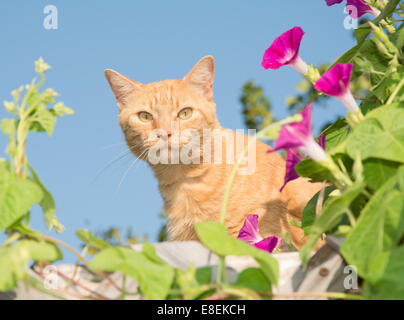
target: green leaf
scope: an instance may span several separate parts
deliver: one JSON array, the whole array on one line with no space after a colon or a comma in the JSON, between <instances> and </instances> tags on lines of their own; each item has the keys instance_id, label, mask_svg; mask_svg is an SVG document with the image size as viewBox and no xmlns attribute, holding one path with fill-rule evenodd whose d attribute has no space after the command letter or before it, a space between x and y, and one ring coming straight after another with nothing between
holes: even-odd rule
<instances>
[{"instance_id":1,"label":"green leaf","mask_svg":"<svg viewBox=\"0 0 404 320\"><path fill-rule=\"evenodd\" d=\"M154 300L160 300L165 298L168 294L175 275L174 268L173 268L167 264L156 263L150 260L143 253L124 247L112 247L102 250L94 259L90 264L91 269L113 272L114 271L119 271L131 277L136 280L142 293L146 298Z\"/></svg>"},{"instance_id":2,"label":"green leaf","mask_svg":"<svg viewBox=\"0 0 404 320\"><path fill-rule=\"evenodd\" d=\"M366 97L365 100L362 101L360 105L360 108L363 114L367 114L374 109L380 107L382 104L373 93L369 93Z\"/></svg>"},{"instance_id":3,"label":"green leaf","mask_svg":"<svg viewBox=\"0 0 404 320\"><path fill-rule=\"evenodd\" d=\"M29 256L31 260L38 261L46 261L51 262L59 260L63 258L62 252L60 250L55 244L44 241L40 242L32 240L22 240L13 246L16 248L29 251Z\"/></svg>"},{"instance_id":4,"label":"green leaf","mask_svg":"<svg viewBox=\"0 0 404 320\"><path fill-rule=\"evenodd\" d=\"M0 291L8 291L15 288L18 280L24 279L26 276L27 264L30 260L51 262L62 259L62 253L56 245L46 242L39 242L32 240L22 240L11 246L5 247L0 247Z\"/></svg>"},{"instance_id":5,"label":"green leaf","mask_svg":"<svg viewBox=\"0 0 404 320\"><path fill-rule=\"evenodd\" d=\"M1 124L1 129L5 135L11 136L15 134L16 130L16 123L14 119L2 119Z\"/></svg>"},{"instance_id":6,"label":"green leaf","mask_svg":"<svg viewBox=\"0 0 404 320\"><path fill-rule=\"evenodd\" d=\"M371 189L376 190L380 188L387 180L395 174L399 165L397 162L395 162L374 158L370 158L363 162L364 170L364 176L367 184Z\"/></svg>"},{"instance_id":7,"label":"green leaf","mask_svg":"<svg viewBox=\"0 0 404 320\"><path fill-rule=\"evenodd\" d=\"M391 239L387 239L384 231L386 214L390 215L387 223L390 230L402 229L402 223L401 218L396 216L402 214L403 208L400 209L400 205L404 205L402 201L397 202L397 197L401 197L393 189L397 183L397 176L391 178L376 192L363 210L359 218L355 227L346 239L340 250L342 254L348 263L357 267L359 275L366 278L368 271L369 261L373 259L378 254L383 251L384 247L388 242L392 243L396 235L393 234L387 235Z\"/></svg>"},{"instance_id":8,"label":"green leaf","mask_svg":"<svg viewBox=\"0 0 404 320\"><path fill-rule=\"evenodd\" d=\"M66 114L70 114L68 115L74 114L74 110L65 106L64 105L62 102L59 102L55 104L52 110L54 111L55 115L59 117L63 117Z\"/></svg>"},{"instance_id":9,"label":"green leaf","mask_svg":"<svg viewBox=\"0 0 404 320\"><path fill-rule=\"evenodd\" d=\"M404 233L404 192L400 192L397 190L393 190L391 194L389 194L389 203L386 210L384 218L384 223L383 246L383 250L388 250L392 248L398 244Z\"/></svg>"},{"instance_id":10,"label":"green leaf","mask_svg":"<svg viewBox=\"0 0 404 320\"><path fill-rule=\"evenodd\" d=\"M308 260L310 257L311 252L321 234L335 227L349 207L351 203L362 191L364 187L364 182L356 182L348 187L342 195L338 197L332 197L325 203L322 211L313 224L310 229L310 237L306 244L302 248L300 252L300 256L302 261L304 265L307 265Z\"/></svg>"},{"instance_id":11,"label":"green leaf","mask_svg":"<svg viewBox=\"0 0 404 320\"><path fill-rule=\"evenodd\" d=\"M33 122L31 123L30 130L35 131L46 131L50 137L52 135L53 131L56 121L55 115L50 111L44 108L39 108L36 112L33 118Z\"/></svg>"},{"instance_id":12,"label":"green leaf","mask_svg":"<svg viewBox=\"0 0 404 320\"><path fill-rule=\"evenodd\" d=\"M262 250L256 248L238 239L230 237L225 226L216 222L200 222L195 225L195 229L200 240L207 248L221 256L231 255L238 256L251 256L259 263L264 273L270 282L276 285L278 281L279 271L277 261L268 253Z\"/></svg>"},{"instance_id":13,"label":"green leaf","mask_svg":"<svg viewBox=\"0 0 404 320\"><path fill-rule=\"evenodd\" d=\"M41 189L43 193L43 198L39 204L43 211L46 225L49 231L53 228L59 233L63 231L64 227L58 220L55 214L55 203L54 199L52 195L45 187L39 178L39 177L33 168L29 164L28 166L30 171L32 175L33 180Z\"/></svg>"},{"instance_id":14,"label":"green leaf","mask_svg":"<svg viewBox=\"0 0 404 320\"><path fill-rule=\"evenodd\" d=\"M398 185L401 192L404 192L404 166L402 166L398 169L397 173Z\"/></svg>"},{"instance_id":15,"label":"green leaf","mask_svg":"<svg viewBox=\"0 0 404 320\"><path fill-rule=\"evenodd\" d=\"M347 143L347 152L353 160L359 151L362 160L370 158L377 158L404 163L404 104L400 105L393 105L378 108L368 113L366 117L355 129L350 136Z\"/></svg>"},{"instance_id":16,"label":"green leaf","mask_svg":"<svg viewBox=\"0 0 404 320\"><path fill-rule=\"evenodd\" d=\"M398 49L402 49L404 45L404 24L403 22L393 35L392 40L392 41Z\"/></svg>"},{"instance_id":17,"label":"green leaf","mask_svg":"<svg viewBox=\"0 0 404 320\"><path fill-rule=\"evenodd\" d=\"M9 164L5 161L0 161L0 231L4 230L18 220L26 213L29 211L33 204L38 203L43 199L43 193L41 190L35 183L28 179L19 178L15 173L10 171Z\"/></svg>"},{"instance_id":18,"label":"green leaf","mask_svg":"<svg viewBox=\"0 0 404 320\"><path fill-rule=\"evenodd\" d=\"M339 119L331 125L320 133L320 135L325 134L326 136L326 150L329 150L335 147L344 141L350 132L351 130L344 119Z\"/></svg>"},{"instance_id":19,"label":"green leaf","mask_svg":"<svg viewBox=\"0 0 404 320\"><path fill-rule=\"evenodd\" d=\"M329 170L321 165L310 158L308 158L299 162L296 167L296 171L300 177L306 177L311 178L312 183L313 182L320 182L324 180L331 181L335 180L334 179L333 175L329 172Z\"/></svg>"},{"instance_id":20,"label":"green leaf","mask_svg":"<svg viewBox=\"0 0 404 320\"><path fill-rule=\"evenodd\" d=\"M316 207L320 191L318 191L307 204L303 211L302 216L302 227L306 235L309 233L310 227L314 222L316 218ZM328 186L325 188L324 195L324 201L326 201L330 193L336 189L336 187L334 186Z\"/></svg>"},{"instance_id":21,"label":"green leaf","mask_svg":"<svg viewBox=\"0 0 404 320\"><path fill-rule=\"evenodd\" d=\"M270 283L261 269L252 267L242 270L238 275L235 285L238 286L247 288L257 292L261 292L272 293L272 287Z\"/></svg>"},{"instance_id":22,"label":"green leaf","mask_svg":"<svg viewBox=\"0 0 404 320\"><path fill-rule=\"evenodd\" d=\"M330 68L331 68L336 65L334 64L341 63L348 63L352 61L359 53L359 51L361 48L364 42L364 40L362 41L350 49L337 59L335 60L333 64Z\"/></svg>"},{"instance_id":23,"label":"green leaf","mask_svg":"<svg viewBox=\"0 0 404 320\"><path fill-rule=\"evenodd\" d=\"M366 283L364 287L363 294L366 299L404 299L404 261L403 257L404 255L404 246L401 246L390 251L381 253L379 255L375 256L370 265L370 272L373 276L370 282Z\"/></svg>"},{"instance_id":24,"label":"green leaf","mask_svg":"<svg viewBox=\"0 0 404 320\"><path fill-rule=\"evenodd\" d=\"M14 272L19 272L19 275L23 273L21 265L21 262L17 260L12 258L10 247L0 247L0 261L3 261L0 264L0 291L9 291L15 288L17 283L17 278ZM7 261L7 263L3 262Z\"/></svg>"},{"instance_id":25,"label":"green leaf","mask_svg":"<svg viewBox=\"0 0 404 320\"><path fill-rule=\"evenodd\" d=\"M87 245L89 245L98 249L101 250L111 247L111 244L104 240L100 239L94 235L91 231L83 229L80 229L76 231L76 236Z\"/></svg>"},{"instance_id":26,"label":"green leaf","mask_svg":"<svg viewBox=\"0 0 404 320\"><path fill-rule=\"evenodd\" d=\"M195 278L198 284L201 285L207 284L211 283L212 277L212 267L199 267L201 268L197 268L195 272Z\"/></svg>"},{"instance_id":27,"label":"green leaf","mask_svg":"<svg viewBox=\"0 0 404 320\"><path fill-rule=\"evenodd\" d=\"M375 73L378 77L379 81L381 76L377 73L383 73L387 70L390 60L388 59L381 53L372 40L366 40L363 45L360 51L361 55L361 60L366 64L371 65L371 73Z\"/></svg>"},{"instance_id":28,"label":"green leaf","mask_svg":"<svg viewBox=\"0 0 404 320\"><path fill-rule=\"evenodd\" d=\"M378 84L372 89L373 92L379 100L385 103L401 80L404 76L404 68L399 66L395 72L388 74L382 78ZM396 97L395 102L403 101L404 88L401 88Z\"/></svg>"},{"instance_id":29,"label":"green leaf","mask_svg":"<svg viewBox=\"0 0 404 320\"><path fill-rule=\"evenodd\" d=\"M161 264L166 264L166 262L159 257L156 253L156 251L153 245L149 243L145 242L142 246L142 251L145 256L150 260L156 263Z\"/></svg>"}]
</instances>

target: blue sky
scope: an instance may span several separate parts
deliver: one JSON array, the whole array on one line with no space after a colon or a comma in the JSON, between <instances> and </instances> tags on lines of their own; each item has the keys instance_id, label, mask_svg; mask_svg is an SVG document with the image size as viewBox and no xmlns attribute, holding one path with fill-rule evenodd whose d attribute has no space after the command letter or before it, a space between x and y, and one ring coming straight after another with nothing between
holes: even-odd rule
<instances>
[{"instance_id":1,"label":"blue sky","mask_svg":"<svg viewBox=\"0 0 404 320\"><path fill-rule=\"evenodd\" d=\"M316 64L333 61L353 45L352 31L343 28L344 17L343 6L327 7L324 0L255 1L227 0L184 1L74 0L33 1L9 0L0 2L0 62L1 66L0 100L10 100L10 92L22 84L30 82L34 75L33 62L41 56L53 67L47 74L46 86L60 92L60 99L77 113L58 120L54 134L50 139L44 134L30 134L28 141L28 159L56 199L56 215L67 228L58 238L79 249L79 242L74 233L78 228L87 228L94 231L112 226L124 229L131 226L137 234L146 234L154 241L162 222L158 215L163 204L157 188L157 183L146 164L140 162L131 170L118 190L119 183L124 173L133 160L133 156L128 156L105 170L96 178L99 171L126 149L117 119L118 111L114 97L103 75L104 68L112 68L138 81L146 83L171 78L182 78L203 55L213 55L217 61L214 94L219 119L225 128L244 128L239 100L243 84L250 79L263 86L266 94L270 97L276 118L282 118L288 115L284 98L296 92L296 83L302 78L289 66L276 71L265 71L260 65L263 52L278 35L294 26L301 26L306 33L301 46L301 56L309 63ZM313 122L316 129L345 111L337 101L331 101L326 108L318 107L314 109ZM44 7L50 3L58 8L58 30L47 30L43 27ZM40 210L35 208L32 215L32 227L46 232ZM2 153L7 142L4 136L0 136L0 144ZM66 261L73 262L73 255L66 253ZM7 114L1 107L0 118Z\"/></svg>"}]
</instances>

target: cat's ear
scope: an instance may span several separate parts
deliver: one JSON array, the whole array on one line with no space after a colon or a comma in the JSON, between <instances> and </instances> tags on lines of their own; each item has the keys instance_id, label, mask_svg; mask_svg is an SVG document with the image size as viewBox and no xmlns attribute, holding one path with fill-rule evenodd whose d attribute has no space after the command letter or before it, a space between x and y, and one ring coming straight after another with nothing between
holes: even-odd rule
<instances>
[{"instance_id":1,"label":"cat's ear","mask_svg":"<svg viewBox=\"0 0 404 320\"><path fill-rule=\"evenodd\" d=\"M209 99L212 98L213 92L214 70L214 64L215 64L213 56L205 56L195 64L192 70L182 79L192 85L202 93Z\"/></svg>"},{"instance_id":2,"label":"cat's ear","mask_svg":"<svg viewBox=\"0 0 404 320\"><path fill-rule=\"evenodd\" d=\"M106 78L109 83L112 90L117 100L119 108L122 109L126 104L128 98L137 90L141 88L141 83L137 82L126 77L111 69L105 69L104 72Z\"/></svg>"}]
</instances>

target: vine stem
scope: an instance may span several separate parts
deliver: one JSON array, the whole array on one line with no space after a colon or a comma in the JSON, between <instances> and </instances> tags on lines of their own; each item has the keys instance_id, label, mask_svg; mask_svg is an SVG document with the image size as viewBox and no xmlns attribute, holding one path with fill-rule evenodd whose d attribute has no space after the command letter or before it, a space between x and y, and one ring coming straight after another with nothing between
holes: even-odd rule
<instances>
[{"instance_id":1,"label":"vine stem","mask_svg":"<svg viewBox=\"0 0 404 320\"><path fill-rule=\"evenodd\" d=\"M126 275L123 275L122 278L122 285L121 296L121 300L125 300L126 288Z\"/></svg>"},{"instance_id":2,"label":"vine stem","mask_svg":"<svg viewBox=\"0 0 404 320\"><path fill-rule=\"evenodd\" d=\"M391 104L398 93L404 84L404 78L403 78L396 87L386 103L387 104Z\"/></svg>"},{"instance_id":3,"label":"vine stem","mask_svg":"<svg viewBox=\"0 0 404 320\"><path fill-rule=\"evenodd\" d=\"M223 199L220 217L220 221L223 225L224 224L229 196L232 185L238 169L240 165L244 159L251 145L256 142L256 140L259 138L260 132L262 136L262 131L260 131L252 138L244 149L243 152L237 161L233 168L227 183Z\"/></svg>"},{"instance_id":4,"label":"vine stem","mask_svg":"<svg viewBox=\"0 0 404 320\"><path fill-rule=\"evenodd\" d=\"M348 208L346 211L346 213L349 219L350 223L353 228L356 226L356 220L351 210Z\"/></svg>"},{"instance_id":5,"label":"vine stem","mask_svg":"<svg viewBox=\"0 0 404 320\"><path fill-rule=\"evenodd\" d=\"M289 117L285 119L271 124L266 127L258 132L255 136L251 138L247 145L244 149L242 154L238 157L237 161L232 170L225 189L220 215L220 223L224 225L226 216L227 206L232 185L238 169L249 149L254 142L255 144L257 140L266 136L273 128L280 127L288 123L297 122L302 120L301 115L295 115ZM219 260L217 272L217 284L221 285L223 278L226 284L227 281L227 271L225 265L225 256L219 256Z\"/></svg>"},{"instance_id":6,"label":"vine stem","mask_svg":"<svg viewBox=\"0 0 404 320\"><path fill-rule=\"evenodd\" d=\"M39 280L31 276L29 276L27 280L27 281L29 284L30 285L40 292L41 292L48 295L58 299L61 300L68 300L64 297L59 295L54 292L43 288L42 285Z\"/></svg>"},{"instance_id":7,"label":"vine stem","mask_svg":"<svg viewBox=\"0 0 404 320\"><path fill-rule=\"evenodd\" d=\"M108 300L110 299L97 292L80 283L80 282L74 279L74 275L73 277L70 277L62 272L58 270L56 272L59 276L63 278L70 283L73 283L75 286L80 287L85 290L91 294L98 297L99 299ZM51 265L48 263L46 263L46 265ZM65 291L67 291L66 289Z\"/></svg>"},{"instance_id":8,"label":"vine stem","mask_svg":"<svg viewBox=\"0 0 404 320\"><path fill-rule=\"evenodd\" d=\"M363 101L378 101L378 99L369 99L360 97L353 95L355 99Z\"/></svg>"},{"instance_id":9,"label":"vine stem","mask_svg":"<svg viewBox=\"0 0 404 320\"><path fill-rule=\"evenodd\" d=\"M81 261L90 269L91 269L89 266L90 262L74 249L70 246L67 244L59 240L45 235L39 234L35 234L34 236L44 240L50 242L57 244L65 248L71 252ZM115 287L118 291L122 290L105 272L101 271L95 271L97 274L106 279Z\"/></svg>"},{"instance_id":10,"label":"vine stem","mask_svg":"<svg viewBox=\"0 0 404 320\"><path fill-rule=\"evenodd\" d=\"M37 91L39 87L43 84L45 80L45 76L41 72L40 74L41 80L35 85L36 78L33 79L31 85L26 93L19 109L19 115L20 119L17 130L16 136L17 154L14 161L16 168L16 172L19 177L26 177L27 173L24 169L27 165L27 161L25 152L26 148L26 140L28 135L29 129L29 123L28 116L32 109L33 110L36 105L29 106L26 110L26 105L29 99L33 93Z\"/></svg>"},{"instance_id":11,"label":"vine stem","mask_svg":"<svg viewBox=\"0 0 404 320\"><path fill-rule=\"evenodd\" d=\"M266 136L268 132L271 132L271 129L285 125L290 123L295 122L301 121L301 115L294 115L296 116L291 116L285 119L271 124L266 127L258 132L255 136L250 138L251 139L247 145L244 149L242 154L238 158L236 163L233 168L227 183L223 198L220 216L220 222L224 225L229 196L234 179L236 175L238 169L249 149L254 142L255 144L257 140Z\"/></svg>"}]
</instances>

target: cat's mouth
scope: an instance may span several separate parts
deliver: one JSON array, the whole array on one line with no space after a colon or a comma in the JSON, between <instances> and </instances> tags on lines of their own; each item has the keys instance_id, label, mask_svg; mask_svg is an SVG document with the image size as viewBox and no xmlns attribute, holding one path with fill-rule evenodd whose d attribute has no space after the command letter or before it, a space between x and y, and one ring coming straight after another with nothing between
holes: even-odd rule
<instances>
[{"instance_id":1,"label":"cat's mouth","mask_svg":"<svg viewBox=\"0 0 404 320\"><path fill-rule=\"evenodd\" d=\"M157 141L154 145L149 148L147 160L150 164L188 164L195 161L200 158L200 146L194 143L188 138L183 139L179 139L175 137L170 137L169 139Z\"/></svg>"}]
</instances>

